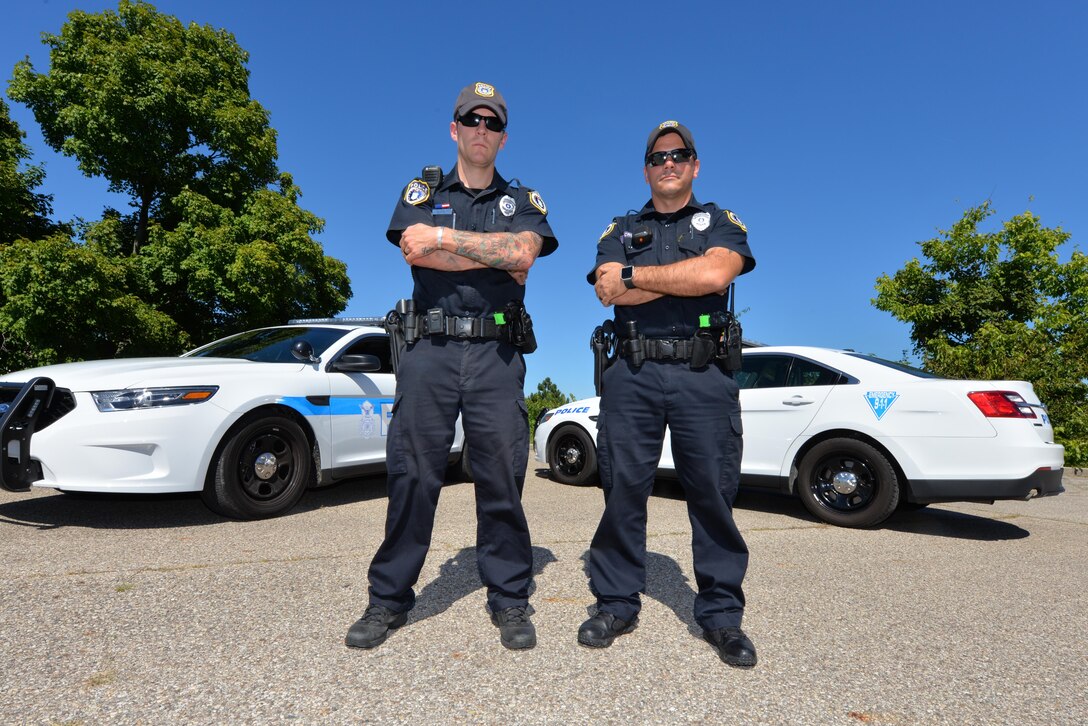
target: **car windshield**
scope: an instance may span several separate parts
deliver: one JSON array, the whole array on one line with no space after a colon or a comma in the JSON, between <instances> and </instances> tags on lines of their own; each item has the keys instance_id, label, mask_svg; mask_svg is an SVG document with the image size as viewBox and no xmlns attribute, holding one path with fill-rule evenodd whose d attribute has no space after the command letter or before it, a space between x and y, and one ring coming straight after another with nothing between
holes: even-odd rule
<instances>
[{"instance_id":1,"label":"car windshield","mask_svg":"<svg viewBox=\"0 0 1088 726\"><path fill-rule=\"evenodd\" d=\"M299 362L291 353L294 344L299 341L308 341L312 347L315 355L319 356L331 345L345 334L343 329L316 327L292 327L254 330L226 338L185 354L185 357L209 357L243 359L252 361L263 362L295 363Z\"/></svg>"},{"instance_id":2,"label":"car windshield","mask_svg":"<svg viewBox=\"0 0 1088 726\"><path fill-rule=\"evenodd\" d=\"M942 377L908 365L883 359L867 354L851 352L847 354L853 357L873 363L885 366L901 372L921 378L934 379L938 379Z\"/></svg>"}]
</instances>

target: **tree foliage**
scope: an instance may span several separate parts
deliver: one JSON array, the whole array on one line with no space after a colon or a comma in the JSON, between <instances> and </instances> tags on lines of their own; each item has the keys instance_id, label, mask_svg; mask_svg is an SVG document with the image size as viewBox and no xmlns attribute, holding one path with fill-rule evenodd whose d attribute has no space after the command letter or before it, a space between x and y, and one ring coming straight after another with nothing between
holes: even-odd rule
<instances>
[{"instance_id":1,"label":"tree foliage","mask_svg":"<svg viewBox=\"0 0 1088 726\"><path fill-rule=\"evenodd\" d=\"M40 166L23 166L32 156L24 141L25 134L10 116L10 111L6 102L0 97L0 246L22 237L33 239L48 235L56 226L48 219L52 212L51 197L34 191L44 180L44 169Z\"/></svg>"},{"instance_id":2,"label":"tree foliage","mask_svg":"<svg viewBox=\"0 0 1088 726\"><path fill-rule=\"evenodd\" d=\"M250 327L280 323L292 317L325 317L342 311L351 295L345 264L326 255L314 237L325 222L299 205L300 189L276 167L276 135L262 106L248 96L247 54L227 31L192 24L187 27L143 1L121 0L117 13L71 13L59 34L42 35L52 52L49 72L37 74L27 59L16 65L8 95L31 107L49 145L76 159L85 174L105 176L112 189L132 196L133 214L107 209L100 220L79 224L79 241L72 240L69 227L40 227L15 236L0 226L0 369L80 359L178 353L193 345ZM17 211L26 218L46 220L50 199L30 192L41 180L41 170L34 166L13 178L7 172L29 156L19 129L7 120L7 106L0 108L0 184L14 178L25 202ZM18 235L35 242L1 246Z\"/></svg>"},{"instance_id":3,"label":"tree foliage","mask_svg":"<svg viewBox=\"0 0 1088 726\"><path fill-rule=\"evenodd\" d=\"M43 42L51 47L49 73L36 73L28 58L16 64L8 95L31 108L49 146L76 159L85 175L106 177L112 191L130 195L137 212L134 244L137 249L147 238L149 219L162 213L161 205L187 187L220 204L235 205L246 194L275 180L276 138L265 109L248 95L248 55L229 32L191 23L187 28L173 16L163 15L147 2L121 0L117 12L89 13L73 11L59 34L43 34Z\"/></svg>"},{"instance_id":4,"label":"tree foliage","mask_svg":"<svg viewBox=\"0 0 1088 726\"><path fill-rule=\"evenodd\" d=\"M560 391L556 384L551 381L550 377L546 377L538 384L537 391L526 397L526 401L530 427L530 440L535 432L536 422L541 413L549 409L557 407L575 400L574 394L565 394Z\"/></svg>"},{"instance_id":5,"label":"tree foliage","mask_svg":"<svg viewBox=\"0 0 1088 726\"><path fill-rule=\"evenodd\" d=\"M1071 237L1060 228L1047 228L1030 211L1010 218L996 233L979 232L979 224L994 213L988 202L966 211L961 219L940 237L919 243L926 262L913 259L891 277L884 275L877 280L875 306L912 326L911 339L926 368L940 375L956 378L1028 380L1049 408L1057 441L1066 446L1066 463L1081 466L1088 462L1088 311L1088 257L1075 249L1066 263L1059 260L1058 249Z\"/></svg>"},{"instance_id":6,"label":"tree foliage","mask_svg":"<svg viewBox=\"0 0 1088 726\"><path fill-rule=\"evenodd\" d=\"M63 233L34 242L24 239L0 248L0 289L4 302L0 310L0 354L10 370L87 358L150 355L185 347L189 341L173 320L150 305L137 293L147 287L135 259L102 254L95 244L79 244Z\"/></svg>"},{"instance_id":7,"label":"tree foliage","mask_svg":"<svg viewBox=\"0 0 1088 726\"><path fill-rule=\"evenodd\" d=\"M237 213L193 191L182 192L173 202L180 223L172 230L154 227L142 263L152 287L151 298L197 340L205 341L216 336L258 326L281 323L291 318L328 316L343 309L351 293L345 263L324 255L320 244L310 237L322 229L324 221L297 205L299 190L285 173L277 190L264 189L250 195Z\"/></svg>"}]
</instances>

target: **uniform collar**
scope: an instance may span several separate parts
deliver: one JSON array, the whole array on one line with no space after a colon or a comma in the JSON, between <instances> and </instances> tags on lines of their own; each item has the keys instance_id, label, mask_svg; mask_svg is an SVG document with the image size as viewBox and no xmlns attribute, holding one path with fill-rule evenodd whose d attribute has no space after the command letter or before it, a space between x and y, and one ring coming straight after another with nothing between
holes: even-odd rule
<instances>
[{"instance_id":1,"label":"uniform collar","mask_svg":"<svg viewBox=\"0 0 1088 726\"><path fill-rule=\"evenodd\" d=\"M704 205L699 203L693 192L689 202L682 208L672 213L666 213L658 212L654 207L652 198L648 201L638 213L636 217L643 219L655 216L668 218L682 216L690 209L702 212L707 211Z\"/></svg>"},{"instance_id":2,"label":"uniform collar","mask_svg":"<svg viewBox=\"0 0 1088 726\"><path fill-rule=\"evenodd\" d=\"M437 189L443 191L450 189L456 186L465 188L462 184L459 177L457 164L453 169L444 175L442 180ZM499 173L496 169L490 186L480 192L482 194L493 191L505 191L509 184Z\"/></svg>"}]
</instances>

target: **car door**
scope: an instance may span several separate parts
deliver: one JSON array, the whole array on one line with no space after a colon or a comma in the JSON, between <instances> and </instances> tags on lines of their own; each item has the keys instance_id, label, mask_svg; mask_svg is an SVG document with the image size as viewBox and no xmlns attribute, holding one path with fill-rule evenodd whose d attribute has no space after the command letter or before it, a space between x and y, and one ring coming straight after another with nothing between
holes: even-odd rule
<instances>
[{"instance_id":1,"label":"car door","mask_svg":"<svg viewBox=\"0 0 1088 726\"><path fill-rule=\"evenodd\" d=\"M337 356L362 354L376 356L382 363L378 372L330 372L330 397L332 462L322 462L322 467L340 469L340 475L376 472L384 469L386 439L395 393L395 380L391 363L388 337L380 334L364 335L349 345Z\"/></svg>"},{"instance_id":2,"label":"car door","mask_svg":"<svg viewBox=\"0 0 1088 726\"><path fill-rule=\"evenodd\" d=\"M744 432L742 472L747 475L778 476L783 472L785 455L809 425L835 385L845 379L841 373L805 358L781 353L768 354L744 353L742 370L737 373L741 401Z\"/></svg>"}]
</instances>

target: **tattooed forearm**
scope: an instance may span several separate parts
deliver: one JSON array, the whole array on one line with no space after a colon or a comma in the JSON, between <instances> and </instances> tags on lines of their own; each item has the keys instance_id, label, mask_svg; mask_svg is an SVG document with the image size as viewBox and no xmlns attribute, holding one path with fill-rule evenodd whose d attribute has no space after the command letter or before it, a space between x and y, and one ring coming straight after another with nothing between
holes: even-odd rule
<instances>
[{"instance_id":1,"label":"tattooed forearm","mask_svg":"<svg viewBox=\"0 0 1088 726\"><path fill-rule=\"evenodd\" d=\"M541 250L543 239L539 234L529 231L514 233L481 233L462 230L453 230L448 248L455 254L475 261L492 268L507 270L529 270Z\"/></svg>"}]
</instances>

